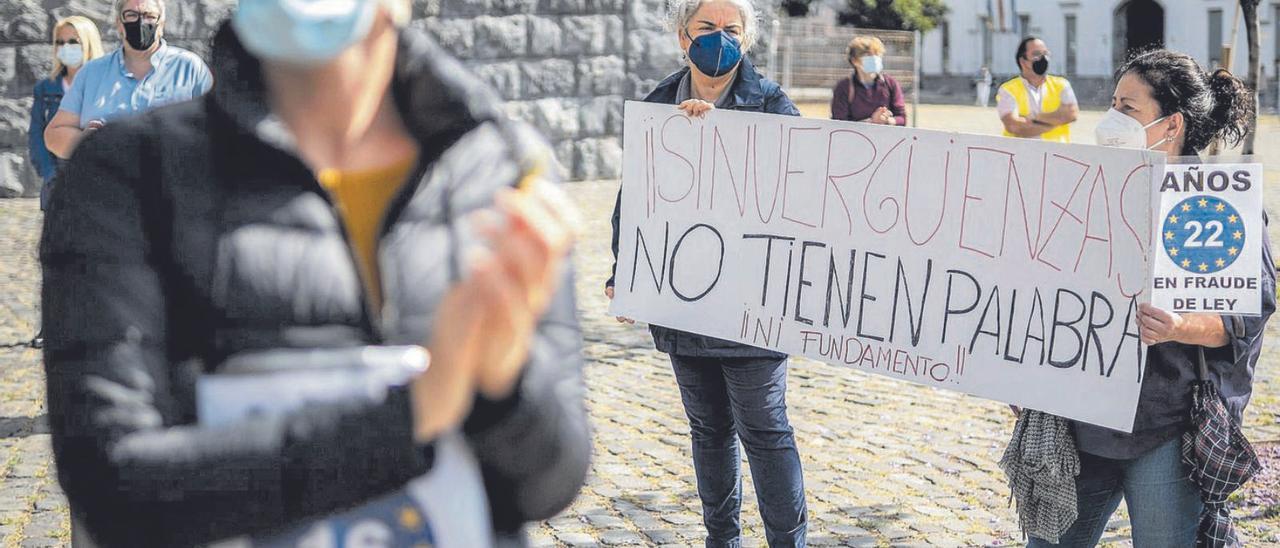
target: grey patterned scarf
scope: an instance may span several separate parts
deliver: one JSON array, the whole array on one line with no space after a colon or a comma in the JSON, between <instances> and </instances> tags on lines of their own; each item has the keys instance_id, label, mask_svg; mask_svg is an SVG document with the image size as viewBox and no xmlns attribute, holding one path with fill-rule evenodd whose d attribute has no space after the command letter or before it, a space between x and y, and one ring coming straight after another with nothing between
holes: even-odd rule
<instances>
[{"instance_id":1,"label":"grey patterned scarf","mask_svg":"<svg viewBox=\"0 0 1280 548\"><path fill-rule=\"evenodd\" d=\"M1070 423L1061 417L1024 408L1020 413L1010 441L999 464L1006 473L1011 490L1011 497L1016 500L1020 525L1024 535L1056 543L1077 518L1077 496L1075 479L1080 470L1080 461Z\"/></svg>"}]
</instances>

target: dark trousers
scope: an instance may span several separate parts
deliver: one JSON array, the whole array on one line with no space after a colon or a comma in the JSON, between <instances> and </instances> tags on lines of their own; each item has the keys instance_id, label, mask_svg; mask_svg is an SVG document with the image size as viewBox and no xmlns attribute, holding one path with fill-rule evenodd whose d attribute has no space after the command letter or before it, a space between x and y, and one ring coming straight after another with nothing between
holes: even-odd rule
<instances>
[{"instance_id":1,"label":"dark trousers","mask_svg":"<svg viewBox=\"0 0 1280 548\"><path fill-rule=\"evenodd\" d=\"M770 358L719 358L670 355L691 430L693 460L708 538L707 547L736 547L740 545L741 529L739 520L742 492L737 439L741 440L747 454L768 543L772 547L805 547L807 520L801 465L792 429L787 418L785 401L787 360Z\"/></svg>"}]
</instances>

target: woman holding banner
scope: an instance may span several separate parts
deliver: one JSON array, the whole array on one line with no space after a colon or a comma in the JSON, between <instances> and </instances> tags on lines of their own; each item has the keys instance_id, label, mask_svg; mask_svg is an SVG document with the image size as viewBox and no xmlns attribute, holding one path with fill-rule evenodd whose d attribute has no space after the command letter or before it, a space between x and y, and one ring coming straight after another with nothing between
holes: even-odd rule
<instances>
[{"instance_id":1,"label":"woman holding banner","mask_svg":"<svg viewBox=\"0 0 1280 548\"><path fill-rule=\"evenodd\" d=\"M743 441L752 473L769 545L775 547L805 546L807 516L800 460L786 410L787 356L776 352L651 324L655 347L670 357L691 429L693 458L709 547L740 545L741 476L736 436ZM684 54L686 66L666 78L644 99L648 102L672 104L690 116L701 116L716 108L799 116L797 109L778 84L760 74L746 56L756 38L757 16L750 0L674 0L668 21ZM619 247L620 195L612 216L614 268ZM606 282L606 296L613 299L614 276Z\"/></svg>"},{"instance_id":2,"label":"woman holding banner","mask_svg":"<svg viewBox=\"0 0 1280 548\"><path fill-rule=\"evenodd\" d=\"M1197 530L1205 505L1183 454L1183 435L1191 429L1192 390L1203 362L1214 385L1231 419L1237 426L1250 396L1253 372L1261 350L1264 324L1276 308L1276 282L1271 249L1263 231L1262 314L1256 318L1205 313L1176 314L1147 305L1138 308L1141 341L1150 346L1132 435L1082 423L1074 423L1074 437L1079 459L1079 472L1075 479L1077 518L1054 543L1032 534L1031 547L1096 545L1122 497L1127 503L1135 546L1191 546L1207 538L1205 529ZM1216 139L1239 142L1251 122L1254 102L1252 92L1226 70L1205 73L1189 55L1158 49L1134 57L1121 68L1111 107L1097 129L1098 144L1158 150L1173 156L1195 155ZM1207 545L1222 546L1225 539L1220 537Z\"/></svg>"},{"instance_id":3,"label":"woman holding banner","mask_svg":"<svg viewBox=\"0 0 1280 548\"><path fill-rule=\"evenodd\" d=\"M211 42L217 85L207 97L116 122L86 137L63 173L47 217L41 250L49 424L60 483L97 546L201 546L227 539L250 540L254 546L483 546L521 544L524 522L550 518L573 501L587 473L590 443L581 396L581 344L567 260L577 213L557 185L538 175L549 149L530 129L507 118L493 93L423 33L409 28L411 0L308 1L242 0Z\"/></svg>"}]
</instances>

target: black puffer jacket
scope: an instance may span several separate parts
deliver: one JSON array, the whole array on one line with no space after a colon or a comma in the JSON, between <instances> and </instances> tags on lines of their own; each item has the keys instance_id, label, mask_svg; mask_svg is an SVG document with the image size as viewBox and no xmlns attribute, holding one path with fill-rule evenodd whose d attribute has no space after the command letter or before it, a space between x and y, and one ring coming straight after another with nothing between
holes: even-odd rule
<instances>
[{"instance_id":1,"label":"black puffer jacket","mask_svg":"<svg viewBox=\"0 0 1280 548\"><path fill-rule=\"evenodd\" d=\"M303 413L255 419L229 428L209 429L196 425L193 384L197 374L211 372L227 357L258 349L346 347L371 344L425 344L437 319L433 312L449 286L448 257L471 232L450 220L491 203L494 191L516 181L520 150L544 145L527 130L504 120L493 94L425 36L406 30L401 37L393 86L396 105L421 147L420 171L392 203L380 240L379 260L386 305L378 316L371 313L333 206L306 166L292 152L290 134L267 110L260 67L225 26L214 41L217 87L205 99L165 108L108 126L85 140L70 163L45 223L42 252L49 416L59 480L99 544L114 546L183 546L263 531L341 509L401 486L430 468L432 451L414 443L407 390L395 389L382 404L313 405ZM530 360L513 396L504 401L478 401L464 428L482 469L498 531L515 532L522 522L550 517L568 505L584 481L591 447L581 394L581 342L569 274L539 327Z\"/></svg>"}]
</instances>

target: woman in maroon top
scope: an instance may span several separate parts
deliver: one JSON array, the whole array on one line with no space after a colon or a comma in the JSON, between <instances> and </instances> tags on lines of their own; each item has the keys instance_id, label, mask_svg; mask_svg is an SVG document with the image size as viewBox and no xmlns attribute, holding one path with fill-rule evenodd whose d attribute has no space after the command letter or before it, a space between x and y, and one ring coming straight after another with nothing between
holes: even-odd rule
<instances>
[{"instance_id":1,"label":"woman in maroon top","mask_svg":"<svg viewBox=\"0 0 1280 548\"><path fill-rule=\"evenodd\" d=\"M891 77L883 73L883 61L884 45L878 38L861 36L852 39L847 48L847 57L854 70L852 75L836 84L831 103L832 119L905 126L907 122L904 97L900 85Z\"/></svg>"}]
</instances>

